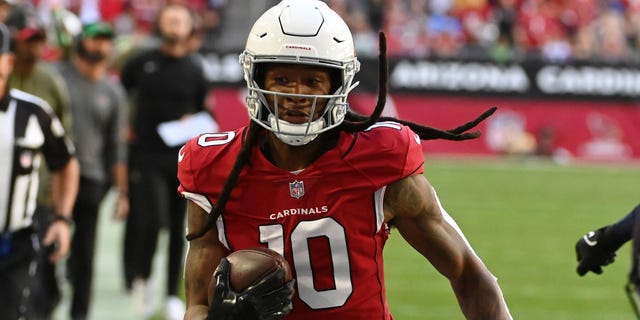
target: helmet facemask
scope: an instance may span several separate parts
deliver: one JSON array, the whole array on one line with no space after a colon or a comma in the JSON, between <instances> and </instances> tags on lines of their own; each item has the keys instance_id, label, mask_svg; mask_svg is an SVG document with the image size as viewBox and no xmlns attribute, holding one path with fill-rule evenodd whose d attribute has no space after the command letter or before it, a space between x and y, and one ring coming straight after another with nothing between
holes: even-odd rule
<instances>
[{"instance_id":1,"label":"helmet facemask","mask_svg":"<svg viewBox=\"0 0 640 320\"><path fill-rule=\"evenodd\" d=\"M358 83L352 83L360 65L354 54L353 43L350 31L342 19L321 1L285 0L275 7L267 11L254 25L248 40L246 50L239 56L248 90L247 103L250 119L266 129L273 132L280 140L289 145L296 146L304 145L312 141L320 134L336 127L342 123L348 108L347 97L349 93ZM292 94L266 90L261 87L260 70L267 63L303 64L328 69L332 77L332 93L324 95ZM299 124L290 123L278 118L278 106L277 102L279 97L308 98L312 103L311 115L315 115L315 111L321 107L321 103L326 99L326 105L320 117L314 120L312 116L308 122ZM270 94L275 105L269 106L267 98Z\"/></svg>"}]
</instances>

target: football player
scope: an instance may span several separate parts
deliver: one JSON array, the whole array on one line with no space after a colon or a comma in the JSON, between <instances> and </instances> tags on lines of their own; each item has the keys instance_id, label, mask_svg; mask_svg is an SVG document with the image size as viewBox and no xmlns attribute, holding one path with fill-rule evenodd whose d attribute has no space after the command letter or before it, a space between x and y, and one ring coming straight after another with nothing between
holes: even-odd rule
<instances>
[{"instance_id":1,"label":"football player","mask_svg":"<svg viewBox=\"0 0 640 320\"><path fill-rule=\"evenodd\" d=\"M187 143L178 154L179 193L188 199L188 238L190 242L185 271L187 307L185 319L323 319L392 319L386 300L382 252L391 228L396 228L407 241L449 279L465 316L471 319L512 319L497 281L471 248L458 228L441 206L433 188L423 174L424 161L421 140L443 138L458 140L476 138L480 133L468 131L492 112L458 128L445 131L380 116L384 107L386 83L385 41L381 33L381 80L378 104L370 118L349 111L346 97L355 86L354 77L359 68L350 31L344 21L321 0L285 0L264 13L254 24L240 59L248 89L247 103L251 124L231 132L203 134ZM277 290L269 291L258 285L239 293L229 289L228 273L233 272L224 258L231 251L260 246L268 247L282 254L292 267L295 279ZM220 263L213 281L217 281L211 301L208 296L209 281Z\"/></svg>"}]
</instances>

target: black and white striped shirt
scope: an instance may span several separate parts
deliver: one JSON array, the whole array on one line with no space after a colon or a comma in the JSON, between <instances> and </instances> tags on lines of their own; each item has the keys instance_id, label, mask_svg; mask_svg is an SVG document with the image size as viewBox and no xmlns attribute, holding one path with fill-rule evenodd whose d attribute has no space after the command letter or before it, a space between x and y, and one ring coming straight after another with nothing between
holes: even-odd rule
<instances>
[{"instance_id":1,"label":"black and white striped shirt","mask_svg":"<svg viewBox=\"0 0 640 320\"><path fill-rule=\"evenodd\" d=\"M36 198L38 190L38 170L41 164L43 155L50 170L55 171L61 169L73 156L74 148L71 142L67 139L62 125L48 104L40 98L16 89L10 89L0 101L0 233L17 231L32 225L32 216L36 206Z\"/></svg>"}]
</instances>

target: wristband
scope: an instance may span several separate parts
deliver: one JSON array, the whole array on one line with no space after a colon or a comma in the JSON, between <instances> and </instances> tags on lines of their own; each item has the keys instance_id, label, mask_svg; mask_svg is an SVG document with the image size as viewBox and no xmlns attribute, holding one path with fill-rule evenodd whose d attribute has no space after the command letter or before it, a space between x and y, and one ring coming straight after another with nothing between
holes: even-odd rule
<instances>
[{"instance_id":1,"label":"wristband","mask_svg":"<svg viewBox=\"0 0 640 320\"><path fill-rule=\"evenodd\" d=\"M61 221L65 222L68 226L72 227L74 224L74 222L72 218L71 217L60 214L54 214L53 217L52 222Z\"/></svg>"}]
</instances>

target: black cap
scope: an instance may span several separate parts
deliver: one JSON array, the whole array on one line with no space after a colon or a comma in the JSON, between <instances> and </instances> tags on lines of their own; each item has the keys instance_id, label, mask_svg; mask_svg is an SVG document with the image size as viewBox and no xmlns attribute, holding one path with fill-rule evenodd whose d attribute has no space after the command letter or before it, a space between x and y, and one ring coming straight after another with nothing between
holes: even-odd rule
<instances>
[{"instance_id":1,"label":"black cap","mask_svg":"<svg viewBox=\"0 0 640 320\"><path fill-rule=\"evenodd\" d=\"M0 54L4 54L11 53L11 38L12 36L10 31L8 27L4 24L0 23Z\"/></svg>"}]
</instances>

